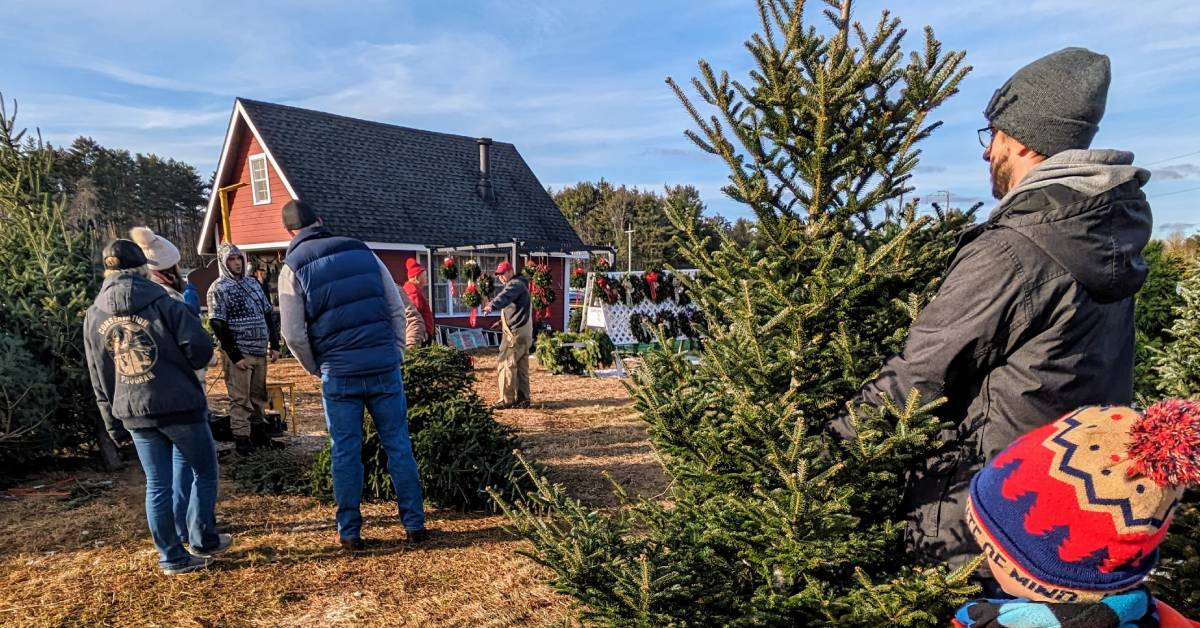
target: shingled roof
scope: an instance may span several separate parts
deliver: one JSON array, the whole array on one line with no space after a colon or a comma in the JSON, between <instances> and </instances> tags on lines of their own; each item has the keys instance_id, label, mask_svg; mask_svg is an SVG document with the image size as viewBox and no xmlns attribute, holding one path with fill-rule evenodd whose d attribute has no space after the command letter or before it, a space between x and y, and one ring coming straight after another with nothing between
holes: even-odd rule
<instances>
[{"instance_id":1,"label":"shingled roof","mask_svg":"<svg viewBox=\"0 0 1200 628\"><path fill-rule=\"evenodd\" d=\"M427 131L247 99L237 99L298 197L312 205L335 232L368 241L443 246L481 245L519 240L525 250L576 251L587 249L512 143L494 142L490 148L490 175L497 200L486 203L477 192L479 177L479 149L476 138Z\"/></svg>"}]
</instances>

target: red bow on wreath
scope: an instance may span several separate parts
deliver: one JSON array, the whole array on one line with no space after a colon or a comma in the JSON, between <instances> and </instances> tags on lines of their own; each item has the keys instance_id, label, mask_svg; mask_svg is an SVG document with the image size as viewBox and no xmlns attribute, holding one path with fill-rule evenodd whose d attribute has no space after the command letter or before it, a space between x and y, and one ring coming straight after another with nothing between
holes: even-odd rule
<instances>
[{"instance_id":1,"label":"red bow on wreath","mask_svg":"<svg viewBox=\"0 0 1200 628\"><path fill-rule=\"evenodd\" d=\"M659 276L655 271L650 271L644 274L644 279L649 289L651 300L657 303L657 295L656 293Z\"/></svg>"}]
</instances>

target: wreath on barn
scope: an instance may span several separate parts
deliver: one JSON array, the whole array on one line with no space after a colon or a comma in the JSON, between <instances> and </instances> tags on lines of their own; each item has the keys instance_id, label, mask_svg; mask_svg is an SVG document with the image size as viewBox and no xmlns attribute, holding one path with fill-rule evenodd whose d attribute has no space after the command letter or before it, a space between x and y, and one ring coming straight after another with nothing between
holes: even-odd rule
<instances>
[{"instance_id":1,"label":"wreath on barn","mask_svg":"<svg viewBox=\"0 0 1200 628\"><path fill-rule=\"evenodd\" d=\"M573 289L583 289L586 285L587 273L588 271L582 267L577 267L573 269L570 278L570 287Z\"/></svg>"}]
</instances>

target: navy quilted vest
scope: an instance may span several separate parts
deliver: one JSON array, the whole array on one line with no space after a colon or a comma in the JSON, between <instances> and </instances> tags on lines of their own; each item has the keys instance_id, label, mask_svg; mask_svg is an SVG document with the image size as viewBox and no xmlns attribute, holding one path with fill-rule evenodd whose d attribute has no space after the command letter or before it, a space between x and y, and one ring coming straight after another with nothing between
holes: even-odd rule
<instances>
[{"instance_id":1,"label":"navy quilted vest","mask_svg":"<svg viewBox=\"0 0 1200 628\"><path fill-rule=\"evenodd\" d=\"M397 368L401 360L391 322L389 306L384 294L385 287L378 260L365 244L356 239L335 236L324 226L312 226L298 232L288 249L285 261L295 275L297 284L305 296L305 313L308 332L316 360L323 374L345 377L375 375Z\"/></svg>"}]
</instances>

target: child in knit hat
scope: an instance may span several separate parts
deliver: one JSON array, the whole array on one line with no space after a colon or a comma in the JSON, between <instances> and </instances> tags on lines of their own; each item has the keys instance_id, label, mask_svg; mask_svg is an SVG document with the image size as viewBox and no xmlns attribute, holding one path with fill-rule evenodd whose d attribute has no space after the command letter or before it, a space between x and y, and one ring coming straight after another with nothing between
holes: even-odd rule
<instances>
[{"instance_id":1,"label":"child in knit hat","mask_svg":"<svg viewBox=\"0 0 1200 628\"><path fill-rule=\"evenodd\" d=\"M1016 599L970 601L956 612L954 626L964 628L987 627L1200 627L1151 595L1142 583L1158 562L1158 547L1167 533L1173 512L1186 488L1200 486L1200 401L1170 400L1153 405L1143 415L1130 408L1098 406L1081 409L1017 439L972 479L966 522L986 556L987 563L1000 586Z\"/></svg>"}]
</instances>

